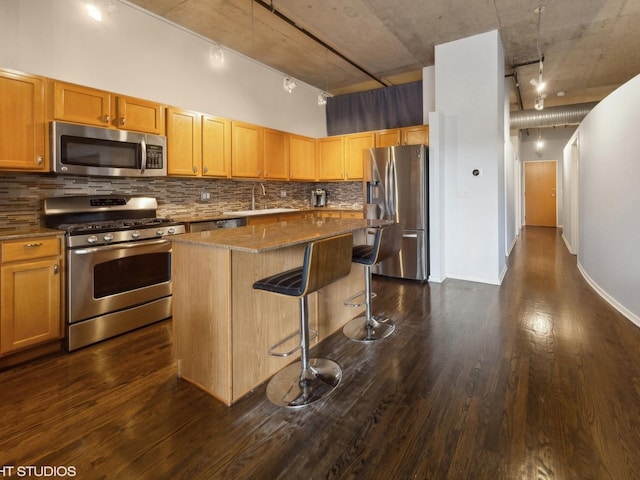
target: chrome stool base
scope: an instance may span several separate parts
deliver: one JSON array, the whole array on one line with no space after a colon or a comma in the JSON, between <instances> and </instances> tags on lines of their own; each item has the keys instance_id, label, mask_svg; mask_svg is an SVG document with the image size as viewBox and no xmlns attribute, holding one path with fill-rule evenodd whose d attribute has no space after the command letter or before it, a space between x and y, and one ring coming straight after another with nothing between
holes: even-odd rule
<instances>
[{"instance_id":1,"label":"chrome stool base","mask_svg":"<svg viewBox=\"0 0 640 480\"><path fill-rule=\"evenodd\" d=\"M343 334L352 340L362 342L371 342L383 339L387 337L393 333L396 325L387 318L373 317L368 322L365 315L360 315L347 323L343 328Z\"/></svg>"},{"instance_id":2,"label":"chrome stool base","mask_svg":"<svg viewBox=\"0 0 640 480\"><path fill-rule=\"evenodd\" d=\"M317 401L329 395L338 385L342 378L342 371L338 364L332 360L320 358L311 358L309 362L309 367L301 372L301 362L296 362L287 366L273 376L267 386L266 393L269 400L276 405L292 408L299 408Z\"/></svg>"}]
</instances>

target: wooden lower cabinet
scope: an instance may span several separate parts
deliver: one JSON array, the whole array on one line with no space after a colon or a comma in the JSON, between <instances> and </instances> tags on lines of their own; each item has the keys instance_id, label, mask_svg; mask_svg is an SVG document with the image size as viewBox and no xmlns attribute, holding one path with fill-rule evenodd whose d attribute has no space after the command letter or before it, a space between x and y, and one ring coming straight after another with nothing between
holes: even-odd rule
<instances>
[{"instance_id":1,"label":"wooden lower cabinet","mask_svg":"<svg viewBox=\"0 0 640 480\"><path fill-rule=\"evenodd\" d=\"M2 254L2 263L0 267L0 355L5 355L31 347L62 338L62 274L63 270L62 237L39 237L19 240L4 241L1 246Z\"/></svg>"}]
</instances>

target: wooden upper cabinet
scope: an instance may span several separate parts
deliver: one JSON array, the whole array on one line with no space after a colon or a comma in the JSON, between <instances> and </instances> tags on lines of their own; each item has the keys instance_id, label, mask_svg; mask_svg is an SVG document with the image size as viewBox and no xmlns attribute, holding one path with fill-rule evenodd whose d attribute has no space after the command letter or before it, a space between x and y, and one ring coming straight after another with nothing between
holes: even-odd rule
<instances>
[{"instance_id":1,"label":"wooden upper cabinet","mask_svg":"<svg viewBox=\"0 0 640 480\"><path fill-rule=\"evenodd\" d=\"M89 125L123 129L146 133L163 135L165 131L164 120L164 108L161 104L132 97L123 96L100 90L59 81L53 81L53 116L55 120L59 120Z\"/></svg>"},{"instance_id":2,"label":"wooden upper cabinet","mask_svg":"<svg viewBox=\"0 0 640 480\"><path fill-rule=\"evenodd\" d=\"M194 176L199 176L201 171L202 156L201 145L201 115L195 112L173 108L168 108L166 125L167 131L167 173L171 175Z\"/></svg>"},{"instance_id":3,"label":"wooden upper cabinet","mask_svg":"<svg viewBox=\"0 0 640 480\"><path fill-rule=\"evenodd\" d=\"M289 140L288 135L284 132L264 128L264 179L278 179L285 180L289 178L288 144Z\"/></svg>"},{"instance_id":4,"label":"wooden upper cabinet","mask_svg":"<svg viewBox=\"0 0 640 480\"><path fill-rule=\"evenodd\" d=\"M232 121L232 141L231 176L242 178L262 178L263 174L264 130L262 127L242 122Z\"/></svg>"},{"instance_id":5,"label":"wooden upper cabinet","mask_svg":"<svg viewBox=\"0 0 640 480\"><path fill-rule=\"evenodd\" d=\"M362 133L347 135L344 137L345 145L344 149L345 153L345 180L359 180L364 178L364 166L365 152L369 149L375 147L375 140L373 132Z\"/></svg>"},{"instance_id":6,"label":"wooden upper cabinet","mask_svg":"<svg viewBox=\"0 0 640 480\"><path fill-rule=\"evenodd\" d=\"M54 119L96 126L110 127L112 118L112 95L111 93L91 88L58 81L54 81Z\"/></svg>"},{"instance_id":7,"label":"wooden upper cabinet","mask_svg":"<svg viewBox=\"0 0 640 480\"><path fill-rule=\"evenodd\" d=\"M429 145L429 125L419 125L418 126L408 127L401 128L402 134L403 145Z\"/></svg>"},{"instance_id":8,"label":"wooden upper cabinet","mask_svg":"<svg viewBox=\"0 0 640 480\"><path fill-rule=\"evenodd\" d=\"M406 127L395 129L383 130L375 132L375 147L384 147L404 145L418 145L423 144L428 145L429 141L429 134L428 125L420 125L416 126Z\"/></svg>"},{"instance_id":9,"label":"wooden upper cabinet","mask_svg":"<svg viewBox=\"0 0 640 480\"><path fill-rule=\"evenodd\" d=\"M344 177L344 137L340 136L322 138L318 141L317 170L318 180L342 180Z\"/></svg>"},{"instance_id":10,"label":"wooden upper cabinet","mask_svg":"<svg viewBox=\"0 0 640 480\"><path fill-rule=\"evenodd\" d=\"M231 124L230 120L224 118L207 115L202 115L202 176L215 177L223 177L225 178L230 176L231 155Z\"/></svg>"},{"instance_id":11,"label":"wooden upper cabinet","mask_svg":"<svg viewBox=\"0 0 640 480\"><path fill-rule=\"evenodd\" d=\"M289 136L289 177L291 180L316 181L316 140L312 138L291 134Z\"/></svg>"},{"instance_id":12,"label":"wooden upper cabinet","mask_svg":"<svg viewBox=\"0 0 640 480\"><path fill-rule=\"evenodd\" d=\"M396 146L401 145L401 141L402 141L400 129L394 129L390 130L375 131L375 147L385 147Z\"/></svg>"},{"instance_id":13,"label":"wooden upper cabinet","mask_svg":"<svg viewBox=\"0 0 640 480\"><path fill-rule=\"evenodd\" d=\"M164 124L164 107L154 102L125 96L117 96L117 116L115 120L115 126L122 129L154 134L159 135L163 135L165 131Z\"/></svg>"},{"instance_id":14,"label":"wooden upper cabinet","mask_svg":"<svg viewBox=\"0 0 640 480\"><path fill-rule=\"evenodd\" d=\"M44 82L42 78L8 70L0 70L0 124L2 128L0 135L0 169L31 171L48 171L49 165L45 139L47 134L45 119Z\"/></svg>"}]
</instances>

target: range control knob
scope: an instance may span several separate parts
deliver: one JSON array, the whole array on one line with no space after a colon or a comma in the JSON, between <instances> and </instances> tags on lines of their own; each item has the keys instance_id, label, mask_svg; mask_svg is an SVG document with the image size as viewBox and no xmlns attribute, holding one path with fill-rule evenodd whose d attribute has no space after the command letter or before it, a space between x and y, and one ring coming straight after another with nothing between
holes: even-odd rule
<instances>
[{"instance_id":1,"label":"range control knob","mask_svg":"<svg viewBox=\"0 0 640 480\"><path fill-rule=\"evenodd\" d=\"M94 244L98 242L98 237L94 235L91 236L87 238L87 243L92 244Z\"/></svg>"},{"instance_id":2,"label":"range control knob","mask_svg":"<svg viewBox=\"0 0 640 480\"><path fill-rule=\"evenodd\" d=\"M114 238L112 234L105 234L103 238L104 242L107 243L113 240L113 238Z\"/></svg>"},{"instance_id":3,"label":"range control knob","mask_svg":"<svg viewBox=\"0 0 640 480\"><path fill-rule=\"evenodd\" d=\"M159 229L156 231L156 235L160 236L164 235L164 231L163 229Z\"/></svg>"},{"instance_id":4,"label":"range control knob","mask_svg":"<svg viewBox=\"0 0 640 480\"><path fill-rule=\"evenodd\" d=\"M175 228L173 227L169 227L167 230L168 234L172 235L175 234Z\"/></svg>"},{"instance_id":5,"label":"range control knob","mask_svg":"<svg viewBox=\"0 0 640 480\"><path fill-rule=\"evenodd\" d=\"M139 238L141 235L139 231L133 231L131 234L132 238L135 239Z\"/></svg>"}]
</instances>

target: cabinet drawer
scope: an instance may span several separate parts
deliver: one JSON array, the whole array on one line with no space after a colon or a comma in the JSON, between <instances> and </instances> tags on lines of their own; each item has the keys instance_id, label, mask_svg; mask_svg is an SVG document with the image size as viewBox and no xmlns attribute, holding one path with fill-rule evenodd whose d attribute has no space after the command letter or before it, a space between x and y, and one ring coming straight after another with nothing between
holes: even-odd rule
<instances>
[{"instance_id":1,"label":"cabinet drawer","mask_svg":"<svg viewBox=\"0 0 640 480\"><path fill-rule=\"evenodd\" d=\"M340 218L341 216L340 212L338 211L320 211L318 212L317 213L317 218Z\"/></svg>"},{"instance_id":2,"label":"cabinet drawer","mask_svg":"<svg viewBox=\"0 0 640 480\"><path fill-rule=\"evenodd\" d=\"M365 217L364 216L363 212L357 211L344 211L340 214L342 218L357 219L362 219Z\"/></svg>"},{"instance_id":3,"label":"cabinet drawer","mask_svg":"<svg viewBox=\"0 0 640 480\"><path fill-rule=\"evenodd\" d=\"M19 240L6 241L2 243L2 263L55 256L61 255L61 239L57 237L39 237L37 238L27 238Z\"/></svg>"}]
</instances>

